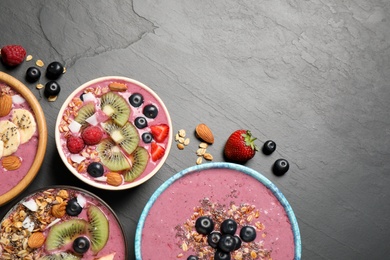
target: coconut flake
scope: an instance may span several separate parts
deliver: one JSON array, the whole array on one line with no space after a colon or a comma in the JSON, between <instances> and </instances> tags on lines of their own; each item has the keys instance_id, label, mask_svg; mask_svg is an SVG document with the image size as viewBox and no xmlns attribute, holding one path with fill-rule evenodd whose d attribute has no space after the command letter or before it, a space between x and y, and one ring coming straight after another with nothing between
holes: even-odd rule
<instances>
[{"instance_id":1,"label":"coconut flake","mask_svg":"<svg viewBox=\"0 0 390 260\"><path fill-rule=\"evenodd\" d=\"M12 98L12 102L15 104L19 104L17 105L25 103L26 101L22 96L18 95L13 95Z\"/></svg>"},{"instance_id":2,"label":"coconut flake","mask_svg":"<svg viewBox=\"0 0 390 260\"><path fill-rule=\"evenodd\" d=\"M36 212L38 210L38 206L36 202L32 199L29 200L22 203L25 207L26 207L31 211Z\"/></svg>"},{"instance_id":3,"label":"coconut flake","mask_svg":"<svg viewBox=\"0 0 390 260\"><path fill-rule=\"evenodd\" d=\"M82 98L83 98L83 101L84 103L89 102L95 102L96 100L96 99L93 93L89 92L87 93L85 93Z\"/></svg>"},{"instance_id":4,"label":"coconut flake","mask_svg":"<svg viewBox=\"0 0 390 260\"><path fill-rule=\"evenodd\" d=\"M76 121L72 121L69 125L68 127L73 134L74 132L74 134L79 132L81 128L82 125Z\"/></svg>"},{"instance_id":5,"label":"coconut flake","mask_svg":"<svg viewBox=\"0 0 390 260\"><path fill-rule=\"evenodd\" d=\"M34 221L33 223L28 215L24 220L22 224L23 228L24 228L31 232L34 230L34 225L35 227Z\"/></svg>"},{"instance_id":6,"label":"coconut flake","mask_svg":"<svg viewBox=\"0 0 390 260\"><path fill-rule=\"evenodd\" d=\"M47 226L45 229L47 229L56 224L60 221L62 220L59 218L57 218L48 225Z\"/></svg>"},{"instance_id":7,"label":"coconut flake","mask_svg":"<svg viewBox=\"0 0 390 260\"><path fill-rule=\"evenodd\" d=\"M85 157L78 154L71 154L70 157L70 159L74 162L79 164L80 163L86 159Z\"/></svg>"},{"instance_id":8,"label":"coconut flake","mask_svg":"<svg viewBox=\"0 0 390 260\"><path fill-rule=\"evenodd\" d=\"M105 176L100 176L102 177L98 177L94 178L95 181L102 182L106 182L107 181L107 177Z\"/></svg>"},{"instance_id":9,"label":"coconut flake","mask_svg":"<svg viewBox=\"0 0 390 260\"><path fill-rule=\"evenodd\" d=\"M76 196L78 197L76 198L79 205L83 208L84 208L87 202L86 198L80 194Z\"/></svg>"},{"instance_id":10,"label":"coconut flake","mask_svg":"<svg viewBox=\"0 0 390 260\"><path fill-rule=\"evenodd\" d=\"M99 121L98 121L96 113L86 119L85 121L91 125L95 126L98 125Z\"/></svg>"}]
</instances>

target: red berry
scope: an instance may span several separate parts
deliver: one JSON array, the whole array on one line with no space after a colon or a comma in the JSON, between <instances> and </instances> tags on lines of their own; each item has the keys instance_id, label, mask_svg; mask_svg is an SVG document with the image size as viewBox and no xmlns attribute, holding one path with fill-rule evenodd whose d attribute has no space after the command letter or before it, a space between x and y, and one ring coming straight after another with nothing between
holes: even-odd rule
<instances>
[{"instance_id":1,"label":"red berry","mask_svg":"<svg viewBox=\"0 0 390 260\"><path fill-rule=\"evenodd\" d=\"M94 145L98 144L101 140L103 136L103 131L97 126L88 126L88 127L84 129L81 135L82 139L84 140L85 144L90 145Z\"/></svg>"},{"instance_id":2,"label":"red berry","mask_svg":"<svg viewBox=\"0 0 390 260\"><path fill-rule=\"evenodd\" d=\"M18 45L7 45L2 48L1 49L1 57L4 63L9 66L16 66L20 64L24 61L24 59L26 56L26 51L22 46Z\"/></svg>"},{"instance_id":3,"label":"red berry","mask_svg":"<svg viewBox=\"0 0 390 260\"><path fill-rule=\"evenodd\" d=\"M159 145L155 142L154 141L151 145L151 156L153 161L156 161L162 158L165 153L165 149L161 146Z\"/></svg>"},{"instance_id":4,"label":"red berry","mask_svg":"<svg viewBox=\"0 0 390 260\"><path fill-rule=\"evenodd\" d=\"M85 146L85 144L82 138L75 136L70 136L67 140L67 147L70 153L75 154L76 154L82 151Z\"/></svg>"},{"instance_id":5,"label":"red berry","mask_svg":"<svg viewBox=\"0 0 390 260\"><path fill-rule=\"evenodd\" d=\"M158 125L154 125L150 126L150 129L154 139L155 140L158 142L163 142L167 137L169 133L169 126L165 124L160 124Z\"/></svg>"},{"instance_id":6,"label":"red berry","mask_svg":"<svg viewBox=\"0 0 390 260\"><path fill-rule=\"evenodd\" d=\"M240 163L244 163L254 157L256 151L258 151L258 147L254 143L255 139L249 130L238 130L233 132L226 142L224 150L225 159L228 161Z\"/></svg>"}]
</instances>

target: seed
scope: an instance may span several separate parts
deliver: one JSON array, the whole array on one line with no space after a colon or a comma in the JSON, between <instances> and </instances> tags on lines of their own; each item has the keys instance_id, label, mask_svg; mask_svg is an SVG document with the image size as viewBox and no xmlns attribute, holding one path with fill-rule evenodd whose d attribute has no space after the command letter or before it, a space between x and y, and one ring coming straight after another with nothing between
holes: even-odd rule
<instances>
[{"instance_id":1,"label":"seed","mask_svg":"<svg viewBox=\"0 0 390 260\"><path fill-rule=\"evenodd\" d=\"M56 101L58 96L50 96L48 99L49 102L53 102Z\"/></svg>"},{"instance_id":2,"label":"seed","mask_svg":"<svg viewBox=\"0 0 390 260\"><path fill-rule=\"evenodd\" d=\"M183 145L185 144L179 143L177 145L178 149L183 150L185 146Z\"/></svg>"},{"instance_id":3,"label":"seed","mask_svg":"<svg viewBox=\"0 0 390 260\"><path fill-rule=\"evenodd\" d=\"M37 60L36 63L37 66L42 67L44 66L44 62L41 60Z\"/></svg>"},{"instance_id":4,"label":"seed","mask_svg":"<svg viewBox=\"0 0 390 260\"><path fill-rule=\"evenodd\" d=\"M175 137L175 141L178 141L180 136L178 135L180 134L176 134Z\"/></svg>"},{"instance_id":5,"label":"seed","mask_svg":"<svg viewBox=\"0 0 390 260\"><path fill-rule=\"evenodd\" d=\"M44 85L40 83L36 85L37 90L38 89L40 89L44 88Z\"/></svg>"},{"instance_id":6,"label":"seed","mask_svg":"<svg viewBox=\"0 0 390 260\"><path fill-rule=\"evenodd\" d=\"M199 148L196 152L196 153L198 156L202 156L206 153L206 149L204 148Z\"/></svg>"},{"instance_id":7,"label":"seed","mask_svg":"<svg viewBox=\"0 0 390 260\"><path fill-rule=\"evenodd\" d=\"M184 143L184 138L183 137L179 137L178 140L179 143Z\"/></svg>"},{"instance_id":8,"label":"seed","mask_svg":"<svg viewBox=\"0 0 390 260\"><path fill-rule=\"evenodd\" d=\"M199 147L202 148L206 149L208 146L208 144L204 142L203 142L199 144Z\"/></svg>"},{"instance_id":9,"label":"seed","mask_svg":"<svg viewBox=\"0 0 390 260\"><path fill-rule=\"evenodd\" d=\"M27 61L31 61L33 57L32 55L27 55L26 60Z\"/></svg>"},{"instance_id":10,"label":"seed","mask_svg":"<svg viewBox=\"0 0 390 260\"><path fill-rule=\"evenodd\" d=\"M184 129L182 129L178 131L178 134L179 136L184 138L186 135L186 133Z\"/></svg>"},{"instance_id":11,"label":"seed","mask_svg":"<svg viewBox=\"0 0 390 260\"><path fill-rule=\"evenodd\" d=\"M188 139L187 137L184 141L184 145L186 146L189 145L190 141L189 137Z\"/></svg>"},{"instance_id":12,"label":"seed","mask_svg":"<svg viewBox=\"0 0 390 260\"><path fill-rule=\"evenodd\" d=\"M198 157L196 161L197 166L198 165L202 163L202 157Z\"/></svg>"},{"instance_id":13,"label":"seed","mask_svg":"<svg viewBox=\"0 0 390 260\"><path fill-rule=\"evenodd\" d=\"M209 153L205 153L203 156L205 159L210 161L213 160L213 156Z\"/></svg>"}]
</instances>

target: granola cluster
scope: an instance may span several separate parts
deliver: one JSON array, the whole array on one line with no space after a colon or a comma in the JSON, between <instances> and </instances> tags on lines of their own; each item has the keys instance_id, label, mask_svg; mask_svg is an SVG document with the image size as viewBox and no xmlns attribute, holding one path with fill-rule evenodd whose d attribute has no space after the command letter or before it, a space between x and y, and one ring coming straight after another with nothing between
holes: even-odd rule
<instances>
[{"instance_id":1,"label":"granola cluster","mask_svg":"<svg viewBox=\"0 0 390 260\"><path fill-rule=\"evenodd\" d=\"M208 245L207 236L198 233L195 228L196 219L202 216L209 216L215 224L215 230L219 230L221 224L225 219L230 218L236 221L239 228L248 225L255 227L256 231L261 232L262 239L266 237L265 225L259 221L260 211L253 205L244 203L244 204L237 205L232 201L228 206L210 201L207 197L200 201L200 206L195 207L192 215L181 225L175 226L176 236L179 239L177 245L185 252L189 250L196 252L199 259L214 259L215 249ZM231 253L232 259L239 260L251 260L255 259L264 260L272 260L271 251L264 248L263 241L255 241L248 243L243 243L242 247ZM180 253L176 258L180 258L184 257L184 253Z\"/></svg>"}]
</instances>

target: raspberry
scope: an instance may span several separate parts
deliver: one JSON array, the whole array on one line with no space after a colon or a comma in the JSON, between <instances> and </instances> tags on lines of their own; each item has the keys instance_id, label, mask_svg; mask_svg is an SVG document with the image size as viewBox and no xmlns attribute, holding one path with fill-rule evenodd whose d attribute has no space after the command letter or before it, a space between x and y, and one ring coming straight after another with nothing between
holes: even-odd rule
<instances>
[{"instance_id":1,"label":"raspberry","mask_svg":"<svg viewBox=\"0 0 390 260\"><path fill-rule=\"evenodd\" d=\"M22 46L18 45L5 45L1 50L1 57L4 63L9 66L14 66L18 65L22 63L26 55L26 51Z\"/></svg>"},{"instance_id":2,"label":"raspberry","mask_svg":"<svg viewBox=\"0 0 390 260\"><path fill-rule=\"evenodd\" d=\"M76 154L82 151L85 145L84 140L79 137L74 136L70 136L67 140L67 147L70 153L75 154Z\"/></svg>"},{"instance_id":3,"label":"raspberry","mask_svg":"<svg viewBox=\"0 0 390 260\"><path fill-rule=\"evenodd\" d=\"M94 145L98 144L101 140L103 136L103 133L101 129L97 126L88 126L88 127L84 129L81 135L83 140L84 140L85 144L90 145Z\"/></svg>"}]
</instances>

